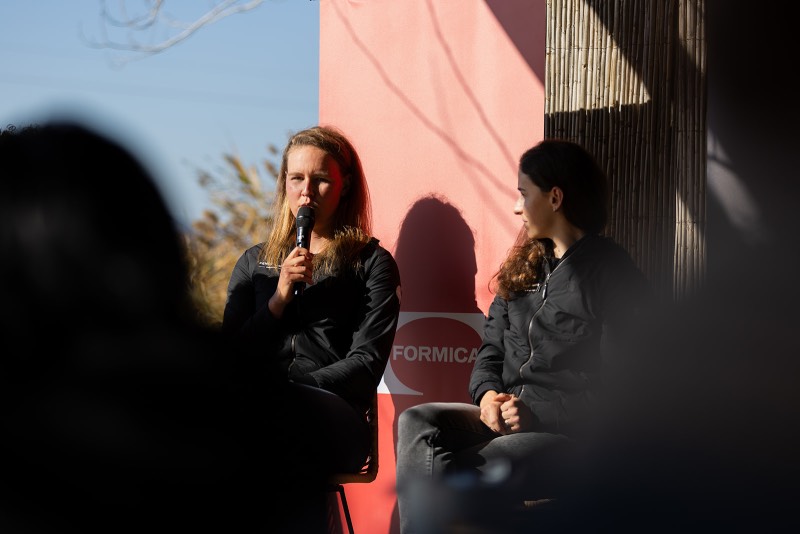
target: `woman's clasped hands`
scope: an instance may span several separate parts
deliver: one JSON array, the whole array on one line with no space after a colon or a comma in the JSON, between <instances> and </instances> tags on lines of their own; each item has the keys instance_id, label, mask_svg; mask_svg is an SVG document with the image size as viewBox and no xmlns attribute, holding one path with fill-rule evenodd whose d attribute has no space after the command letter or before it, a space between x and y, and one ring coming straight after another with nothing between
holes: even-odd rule
<instances>
[{"instance_id":1,"label":"woman's clasped hands","mask_svg":"<svg viewBox=\"0 0 800 534\"><path fill-rule=\"evenodd\" d=\"M532 421L532 413L515 395L507 393L497 393L489 390L483 397L480 405L481 411L480 420L495 432L504 435L529 429Z\"/></svg>"}]
</instances>

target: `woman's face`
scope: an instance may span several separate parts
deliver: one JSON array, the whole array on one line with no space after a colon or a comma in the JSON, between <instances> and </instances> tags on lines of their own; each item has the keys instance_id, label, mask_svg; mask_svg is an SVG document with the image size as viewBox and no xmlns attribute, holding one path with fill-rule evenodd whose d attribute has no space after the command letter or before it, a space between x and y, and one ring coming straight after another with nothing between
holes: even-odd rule
<instances>
[{"instance_id":1,"label":"woman's face","mask_svg":"<svg viewBox=\"0 0 800 534\"><path fill-rule=\"evenodd\" d=\"M518 190L520 195L514 207L514 213L521 216L528 237L537 239L552 238L552 234L558 206L558 200L554 194L555 188L548 192L544 191L532 181L528 175L520 171L518 175Z\"/></svg>"},{"instance_id":2,"label":"woman's face","mask_svg":"<svg viewBox=\"0 0 800 534\"><path fill-rule=\"evenodd\" d=\"M287 156L286 197L292 214L296 217L298 211L301 206L312 206L315 211L315 219L314 232L321 235L333 230L330 227L339 204L345 185L338 163L327 153L321 149L313 146L300 145L291 149Z\"/></svg>"}]
</instances>

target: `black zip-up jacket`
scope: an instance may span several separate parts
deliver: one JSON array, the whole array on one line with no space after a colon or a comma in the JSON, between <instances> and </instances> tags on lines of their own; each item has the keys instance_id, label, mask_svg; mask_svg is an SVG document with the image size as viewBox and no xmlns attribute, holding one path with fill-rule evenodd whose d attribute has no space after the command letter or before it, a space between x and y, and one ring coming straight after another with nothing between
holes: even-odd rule
<instances>
[{"instance_id":1,"label":"black zip-up jacket","mask_svg":"<svg viewBox=\"0 0 800 534\"><path fill-rule=\"evenodd\" d=\"M392 255L373 238L361 251L357 269L347 268L334 275L322 276L309 286L287 306L281 319L275 318L268 309L268 301L276 290L280 267L268 266L258 260L263 243L254 246L245 251L235 265L229 284L223 322L223 331L241 336L256 353L255 358L264 360L264 369L285 373L290 380L322 388L338 395L366 412L387 365L393 343L400 310L400 279L398 267Z\"/></svg>"},{"instance_id":2,"label":"black zip-up jacket","mask_svg":"<svg viewBox=\"0 0 800 534\"><path fill-rule=\"evenodd\" d=\"M507 300L498 296L492 301L484 328L483 339L470 379L469 391L474 403L479 405L482 395L490 390L516 394L538 419L537 430L568 433L590 413L594 405L604 359L615 346L611 341L614 335L623 335L649 291L645 279L624 249L605 236L587 235L571 246L553 269L546 268L544 280L529 290L516 293Z\"/></svg>"}]
</instances>

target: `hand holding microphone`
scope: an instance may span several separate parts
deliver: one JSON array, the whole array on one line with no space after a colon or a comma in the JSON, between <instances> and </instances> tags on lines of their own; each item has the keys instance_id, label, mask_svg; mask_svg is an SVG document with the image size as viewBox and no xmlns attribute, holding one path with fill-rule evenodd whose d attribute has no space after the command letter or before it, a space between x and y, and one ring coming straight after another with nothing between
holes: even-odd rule
<instances>
[{"instance_id":1,"label":"hand holding microphone","mask_svg":"<svg viewBox=\"0 0 800 534\"><path fill-rule=\"evenodd\" d=\"M311 233L313 229L315 221L315 214L314 209L310 206L303 206L298 209L296 220L296 246L302 248L309 249ZM294 285L294 296L302 296L305 286L305 282L296 282Z\"/></svg>"}]
</instances>

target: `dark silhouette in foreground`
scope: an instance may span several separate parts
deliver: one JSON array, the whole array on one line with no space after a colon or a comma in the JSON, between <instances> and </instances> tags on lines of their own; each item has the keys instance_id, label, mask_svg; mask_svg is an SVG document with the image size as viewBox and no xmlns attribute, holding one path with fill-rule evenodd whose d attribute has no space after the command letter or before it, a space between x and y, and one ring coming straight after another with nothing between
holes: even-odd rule
<instances>
[{"instance_id":1,"label":"dark silhouette in foreground","mask_svg":"<svg viewBox=\"0 0 800 534\"><path fill-rule=\"evenodd\" d=\"M75 122L57 122L5 131L0 135L0 315L4 348L0 366L2 476L0 482L0 531L29 533L179 531L184 532L272 532L289 516L302 531L302 520L291 516L292 507L303 500L307 486L316 480L313 462L296 463L290 450L279 463L270 458L272 441L287 431L289 414L276 416L284 424L266 428L260 392L250 388L234 342L199 325L187 293L187 271L181 237L148 171L120 144ZM273 480L283 480L280 493L269 489ZM279 395L284 384L273 383L269 394Z\"/></svg>"}]
</instances>

